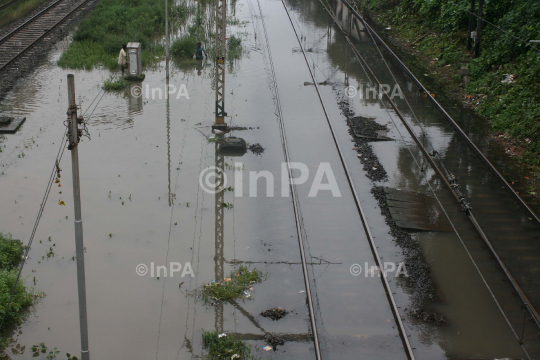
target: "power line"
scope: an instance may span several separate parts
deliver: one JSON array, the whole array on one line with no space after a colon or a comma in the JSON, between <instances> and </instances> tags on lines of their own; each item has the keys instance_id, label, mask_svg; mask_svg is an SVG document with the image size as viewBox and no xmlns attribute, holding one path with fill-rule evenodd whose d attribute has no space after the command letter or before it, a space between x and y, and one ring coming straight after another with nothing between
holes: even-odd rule
<instances>
[{"instance_id":1,"label":"power line","mask_svg":"<svg viewBox=\"0 0 540 360\"><path fill-rule=\"evenodd\" d=\"M7 304L2 317L2 321L0 323L0 331L2 328L4 323L17 286L23 269L29 254L31 247L34 238L46 205L52 186L54 182L55 174L59 176L60 170L59 165L68 141L66 136L68 129L66 128L62 138L60 147L56 157L54 165L50 175L48 183L36 219L32 232L25 250L21 264ZM83 117L101 93L103 91L103 94L97 103L89 117L90 118L104 96L105 92L102 89L96 96L83 115Z\"/></svg>"},{"instance_id":2,"label":"power line","mask_svg":"<svg viewBox=\"0 0 540 360\"><path fill-rule=\"evenodd\" d=\"M67 143L67 137L66 139L67 129L66 129L63 136L61 141L61 145L54 164L44 196L41 204L29 241L24 254L23 259L19 268L18 274L12 290L0 324L0 329L2 329L4 323L15 291L22 272L24 266L28 257L29 252L40 221L51 189L54 182L55 174L58 170L57 166L60 162Z\"/></svg>"}]
</instances>

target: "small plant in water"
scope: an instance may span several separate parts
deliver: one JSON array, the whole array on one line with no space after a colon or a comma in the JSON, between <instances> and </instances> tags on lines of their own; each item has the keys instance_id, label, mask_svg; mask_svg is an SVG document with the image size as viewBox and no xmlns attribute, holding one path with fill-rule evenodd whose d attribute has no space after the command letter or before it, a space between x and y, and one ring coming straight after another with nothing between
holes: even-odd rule
<instances>
[{"instance_id":1,"label":"small plant in water","mask_svg":"<svg viewBox=\"0 0 540 360\"><path fill-rule=\"evenodd\" d=\"M124 78L120 76L112 76L112 75L104 82L103 89L106 91L119 91L124 89L128 87L129 86L129 82Z\"/></svg>"},{"instance_id":2,"label":"small plant in water","mask_svg":"<svg viewBox=\"0 0 540 360\"><path fill-rule=\"evenodd\" d=\"M245 342L231 334L220 334L217 330L213 332L208 332L203 330L202 336L203 340L203 345L208 352L204 359L210 360L219 359L236 359L251 360L256 359L252 353L251 345L249 345Z\"/></svg>"},{"instance_id":3,"label":"small plant in water","mask_svg":"<svg viewBox=\"0 0 540 360\"><path fill-rule=\"evenodd\" d=\"M230 278L218 279L209 284L203 284L202 291L202 296L205 302L224 301L233 301L233 300L245 297L250 298L251 296L247 291L251 288L252 284L261 282L263 279L263 273L257 269L250 270L244 266L240 266L238 270L231 272Z\"/></svg>"}]
</instances>

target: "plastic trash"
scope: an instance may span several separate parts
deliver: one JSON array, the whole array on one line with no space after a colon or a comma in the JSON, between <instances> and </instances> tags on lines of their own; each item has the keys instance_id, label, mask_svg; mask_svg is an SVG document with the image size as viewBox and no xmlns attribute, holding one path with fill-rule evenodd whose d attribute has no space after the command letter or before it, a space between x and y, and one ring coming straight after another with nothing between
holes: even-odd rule
<instances>
[{"instance_id":1,"label":"plastic trash","mask_svg":"<svg viewBox=\"0 0 540 360\"><path fill-rule=\"evenodd\" d=\"M218 337L218 338L225 337L228 335L225 333L221 333L223 334L219 334Z\"/></svg>"},{"instance_id":2,"label":"plastic trash","mask_svg":"<svg viewBox=\"0 0 540 360\"><path fill-rule=\"evenodd\" d=\"M268 346L263 347L263 350L268 351L272 350L272 347L267 345Z\"/></svg>"}]
</instances>

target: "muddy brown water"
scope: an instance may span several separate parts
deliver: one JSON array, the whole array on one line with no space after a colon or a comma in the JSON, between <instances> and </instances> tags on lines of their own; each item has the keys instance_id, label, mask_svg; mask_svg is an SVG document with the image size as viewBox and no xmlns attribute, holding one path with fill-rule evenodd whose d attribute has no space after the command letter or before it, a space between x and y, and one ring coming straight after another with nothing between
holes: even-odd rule
<instances>
[{"instance_id":1,"label":"muddy brown water","mask_svg":"<svg viewBox=\"0 0 540 360\"><path fill-rule=\"evenodd\" d=\"M238 61L227 65L226 106L231 126L253 128L232 133L252 144L259 144L266 150L259 157L249 152L241 157L225 157L224 163L230 186L234 186L234 167L242 166L245 181L242 198L226 191L223 200L233 206L223 210L223 257L216 243L216 196L205 192L198 183L201 171L216 165L215 144L208 141L214 114L213 67L209 64L186 68L171 64L170 84L185 85L190 99L172 94L169 102L150 89L166 87L165 63L146 73L142 99L131 95L132 88L124 92L104 95L94 112L90 105L110 71L65 71L54 65L68 41L60 42L31 77L21 80L3 103L15 115L28 117L18 134L0 137L2 173L0 177L1 229L27 242L63 131L67 99L66 74L75 73L77 95L88 120L92 140L80 143L81 178L91 357L126 359L176 359L197 358L204 354L201 335L203 329L235 333L248 341L263 358L314 359L291 198L281 196L283 152L269 72L269 56L257 0L241 0L234 5L237 19L249 22L230 30L243 38L246 54ZM306 164L310 173L306 184L297 185L323 359L407 359L379 277L350 275L351 264L375 264L314 87L303 84L312 81L282 3L261 1L292 160ZM526 357L455 234L425 232L415 234L425 253L440 300L432 306L449 321L442 327L405 318L406 328L418 359ZM36 278L36 290L47 293L17 332L9 358L27 358L31 346L40 342L76 355L79 351L78 316L73 234L73 217L69 155L67 150L62 161L61 187L54 186L23 274L29 285ZM374 184L366 178L355 152L349 149L351 139L336 100L337 91L344 89L345 74L350 83L366 81L343 41L318 2L287 3L295 25L304 38L318 81L329 80L334 86L321 86L322 96L341 144L384 261L400 262L404 258L388 234L388 228L370 191ZM354 112L388 125L395 142L373 143L374 151L390 176L386 185L408 190L428 190L407 149L411 140L402 141L388 114L376 100L350 99ZM188 293L216 279L216 274L228 275L242 261L265 272L267 278L250 291L251 299L240 300L237 305L209 306ZM316 172L321 163L329 162L342 196L336 197L323 190L315 197L308 196ZM431 113L427 113L429 137L440 152L451 152L455 134ZM135 270L140 263L153 268L171 263L190 264L195 277L176 272L173 277L139 276ZM274 177L274 197L267 197L264 178L258 181L258 197L249 197L249 171L269 171ZM406 281L390 279L401 312L410 305L412 295ZM286 334L288 341L275 352L262 352L265 332ZM263 317L259 313L278 306L293 312L277 322ZM47 259L46 253L52 245L56 256ZM414 111L428 106L419 99ZM376 63L377 72L384 72L384 64ZM56 205L61 199L67 206Z\"/></svg>"}]
</instances>

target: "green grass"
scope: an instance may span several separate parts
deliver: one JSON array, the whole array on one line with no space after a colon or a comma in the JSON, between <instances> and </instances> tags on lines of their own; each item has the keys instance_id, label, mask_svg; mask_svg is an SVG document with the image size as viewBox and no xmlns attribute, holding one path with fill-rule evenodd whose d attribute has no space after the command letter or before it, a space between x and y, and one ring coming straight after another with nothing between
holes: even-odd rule
<instances>
[{"instance_id":1,"label":"green grass","mask_svg":"<svg viewBox=\"0 0 540 360\"><path fill-rule=\"evenodd\" d=\"M17 277L19 265L23 255L24 247L20 241L12 239L10 235L5 235L0 232L0 317L3 317L6 309L9 298ZM20 323L24 317L24 310L33 303L34 297L33 290L25 287L25 281L22 277L18 282L5 320L4 327ZM0 350L3 350L10 340L0 336Z\"/></svg>"},{"instance_id":2,"label":"green grass","mask_svg":"<svg viewBox=\"0 0 540 360\"><path fill-rule=\"evenodd\" d=\"M112 76L112 75L104 82L103 89L106 91L118 91L123 90L129 87L129 83L124 77L120 76Z\"/></svg>"},{"instance_id":3,"label":"green grass","mask_svg":"<svg viewBox=\"0 0 540 360\"><path fill-rule=\"evenodd\" d=\"M72 43L59 59L58 65L64 68L85 69L90 69L94 67L103 66L111 70L118 69L117 58L122 45L132 42L140 42L142 47L142 67L150 66L161 60L164 54L164 47L158 38L165 33L165 0L101 0L91 14L80 23L78 28L74 35ZM175 5L170 1L171 20L179 22L184 21L189 14L190 9L186 4Z\"/></svg>"},{"instance_id":4,"label":"green grass","mask_svg":"<svg viewBox=\"0 0 540 360\"><path fill-rule=\"evenodd\" d=\"M21 260L24 251L24 247L21 241L12 239L11 235L5 235L0 232L0 270L11 270L19 264Z\"/></svg>"},{"instance_id":5,"label":"green grass","mask_svg":"<svg viewBox=\"0 0 540 360\"><path fill-rule=\"evenodd\" d=\"M208 332L203 330L202 336L204 348L207 350L207 354L204 358L208 360L228 359L251 360L256 358L252 353L252 347L245 342L231 334L226 334L220 337L218 331ZM234 356L236 353L237 357Z\"/></svg>"},{"instance_id":6,"label":"green grass","mask_svg":"<svg viewBox=\"0 0 540 360\"><path fill-rule=\"evenodd\" d=\"M215 300L223 302L232 301L244 297L244 292L250 288L252 284L260 282L263 280L263 273L257 269L250 270L244 266L240 266L238 270L231 273L229 282L224 279L217 279L213 282L209 284L204 284L202 288L202 296L205 302L209 302Z\"/></svg>"},{"instance_id":7,"label":"green grass","mask_svg":"<svg viewBox=\"0 0 540 360\"><path fill-rule=\"evenodd\" d=\"M8 7L0 12L0 27L8 24L13 21L21 18L27 15L35 9L44 3L47 0L21 0L16 3ZM10 0L0 2L2 4L6 3Z\"/></svg>"},{"instance_id":8,"label":"green grass","mask_svg":"<svg viewBox=\"0 0 540 360\"><path fill-rule=\"evenodd\" d=\"M227 44L227 59L230 60L237 60L241 58L243 53L243 49L242 42L241 38L240 38L233 35L228 39Z\"/></svg>"},{"instance_id":9,"label":"green grass","mask_svg":"<svg viewBox=\"0 0 540 360\"><path fill-rule=\"evenodd\" d=\"M433 74L443 86L459 90L460 76L459 67L469 67L471 81L464 91L465 95L469 95L472 103L478 113L487 117L490 121L495 132L504 132L512 135L516 143L526 148L524 158L531 167L540 166L540 83L537 78L540 73L540 52L533 49L525 42L520 41L484 22L482 36L482 55L475 59L467 53L467 35L469 15L465 10L470 7L470 0L395 0L384 2L376 0L357 3L380 24L386 26L392 25L391 35L410 42L431 31L431 35L416 43L419 54L436 74ZM540 3L523 0L515 0L504 2L487 2L484 9L484 18L515 36L526 41L533 39L540 39ZM509 85L500 83L506 73L514 75L515 81ZM428 63L435 58L434 65Z\"/></svg>"},{"instance_id":10,"label":"green grass","mask_svg":"<svg viewBox=\"0 0 540 360\"><path fill-rule=\"evenodd\" d=\"M171 55L176 58L181 59L192 59L198 42L198 39L190 35L186 35L173 41L170 51Z\"/></svg>"}]
</instances>

